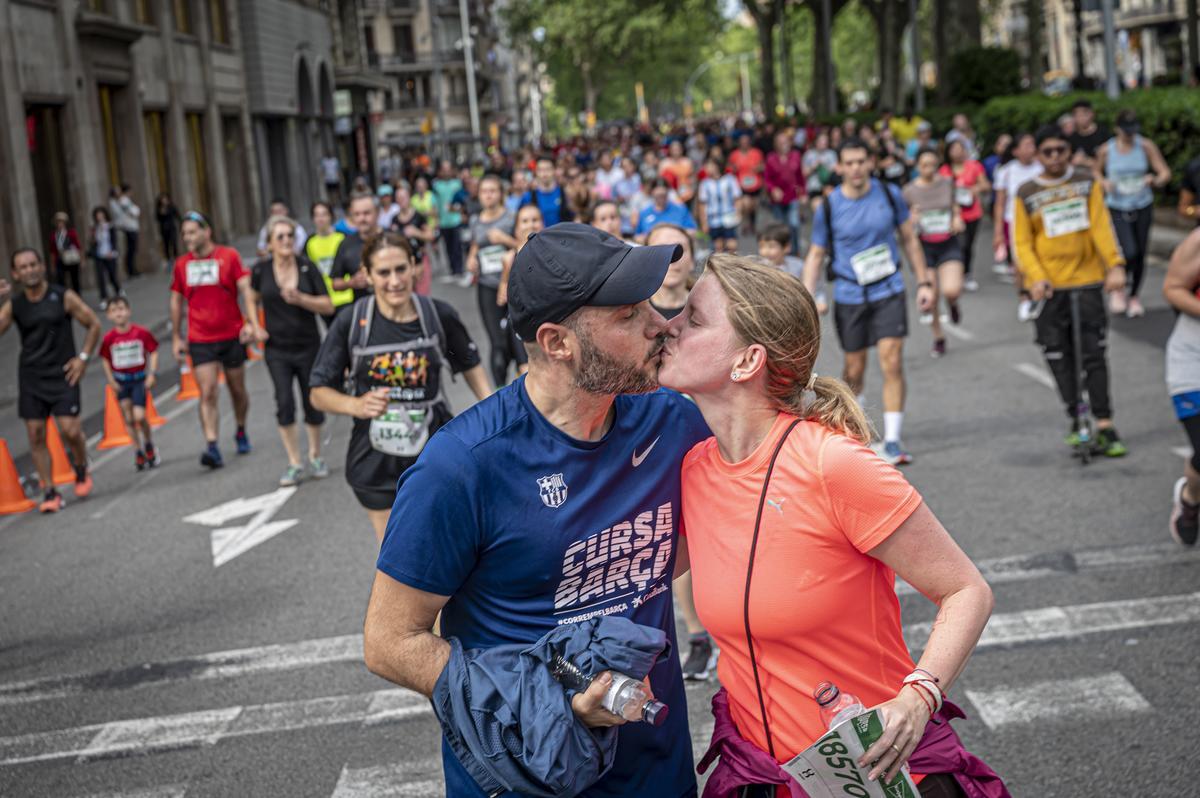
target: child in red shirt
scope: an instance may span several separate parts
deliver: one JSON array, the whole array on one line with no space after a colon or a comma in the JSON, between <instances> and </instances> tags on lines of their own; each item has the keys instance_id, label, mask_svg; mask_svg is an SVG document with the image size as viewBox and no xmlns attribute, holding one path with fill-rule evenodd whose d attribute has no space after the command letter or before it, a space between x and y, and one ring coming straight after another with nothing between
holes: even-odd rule
<instances>
[{"instance_id":1,"label":"child in red shirt","mask_svg":"<svg viewBox=\"0 0 1200 798\"><path fill-rule=\"evenodd\" d=\"M106 315L114 327L106 333L101 344L100 353L108 381L115 391L128 429L137 447L135 466L138 471L159 465L160 458L151 439L151 428L146 416L146 395L155 383L158 358L158 341L146 328L131 323L131 308L126 296L117 296L110 300L106 309Z\"/></svg>"}]
</instances>

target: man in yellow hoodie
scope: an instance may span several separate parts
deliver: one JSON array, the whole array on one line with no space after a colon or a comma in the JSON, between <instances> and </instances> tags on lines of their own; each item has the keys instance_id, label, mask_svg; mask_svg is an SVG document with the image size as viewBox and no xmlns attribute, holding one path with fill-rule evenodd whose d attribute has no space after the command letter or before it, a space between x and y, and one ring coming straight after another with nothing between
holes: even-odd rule
<instances>
[{"instance_id":1,"label":"man in yellow hoodie","mask_svg":"<svg viewBox=\"0 0 1200 798\"><path fill-rule=\"evenodd\" d=\"M1070 145L1057 126L1048 126L1037 131L1036 142L1043 173L1020 186L1015 207L1014 238L1019 269L1034 302L1045 301L1036 323L1037 338L1073 423L1066 442L1071 445L1078 443L1079 370L1074 358L1070 292L1078 293L1081 330L1083 380L1097 424L1096 449L1109 457L1120 457L1128 452L1113 426L1106 349L1107 317L1103 293L1125 287L1124 258L1117 241L1100 182L1087 167L1070 165Z\"/></svg>"}]
</instances>

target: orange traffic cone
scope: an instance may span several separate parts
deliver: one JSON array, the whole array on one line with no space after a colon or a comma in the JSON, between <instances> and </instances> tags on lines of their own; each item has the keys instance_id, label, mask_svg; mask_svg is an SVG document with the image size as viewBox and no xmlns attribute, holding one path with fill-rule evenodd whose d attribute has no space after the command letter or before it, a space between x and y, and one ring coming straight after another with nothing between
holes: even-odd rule
<instances>
[{"instance_id":1,"label":"orange traffic cone","mask_svg":"<svg viewBox=\"0 0 1200 798\"><path fill-rule=\"evenodd\" d=\"M35 507L36 503L26 497L22 488L17 470L8 448L5 440L0 439L0 515L7 515L27 512Z\"/></svg>"},{"instance_id":2,"label":"orange traffic cone","mask_svg":"<svg viewBox=\"0 0 1200 798\"><path fill-rule=\"evenodd\" d=\"M155 407L153 397L151 393L147 390L146 395L146 418L152 428L158 428L166 424L167 420L159 415Z\"/></svg>"},{"instance_id":3,"label":"orange traffic cone","mask_svg":"<svg viewBox=\"0 0 1200 798\"><path fill-rule=\"evenodd\" d=\"M192 371L191 358L189 357L186 362L180 364L180 380L179 389L176 395L177 401L181 401L199 398L200 394L199 389Z\"/></svg>"},{"instance_id":4,"label":"orange traffic cone","mask_svg":"<svg viewBox=\"0 0 1200 798\"><path fill-rule=\"evenodd\" d=\"M105 450L128 446L133 443L114 390L110 384L105 386L105 404L103 437L98 445L98 449Z\"/></svg>"},{"instance_id":5,"label":"orange traffic cone","mask_svg":"<svg viewBox=\"0 0 1200 798\"><path fill-rule=\"evenodd\" d=\"M47 419L46 443L51 456L52 472L52 481L55 487L75 483L75 471L71 464L56 424L53 419Z\"/></svg>"}]
</instances>

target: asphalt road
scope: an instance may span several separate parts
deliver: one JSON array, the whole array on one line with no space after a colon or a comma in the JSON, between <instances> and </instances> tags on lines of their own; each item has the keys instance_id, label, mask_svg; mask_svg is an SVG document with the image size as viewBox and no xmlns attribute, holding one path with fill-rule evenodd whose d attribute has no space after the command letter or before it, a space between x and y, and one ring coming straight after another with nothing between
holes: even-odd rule
<instances>
[{"instance_id":1,"label":"asphalt road","mask_svg":"<svg viewBox=\"0 0 1200 798\"><path fill-rule=\"evenodd\" d=\"M166 461L159 470L136 474L128 450L95 454L95 493L56 516L23 515L0 520L0 796L421 796L441 794L437 725L424 702L368 674L361 662L361 622L373 570L375 545L369 524L342 479L348 420L334 420L326 426L332 477L280 495L275 482L285 462L274 428L272 395L264 367L250 368L252 454L233 456L228 401L222 431L228 467L205 474L197 462L201 441L193 404L161 399L158 409L172 419L157 435ZM968 746L1005 776L1015 796L1196 795L1192 765L1200 715L1200 555L1175 548L1166 534L1171 485L1182 471L1184 438L1173 417L1163 382L1163 345L1173 319L1156 290L1162 271L1150 275L1146 319L1112 323L1111 358L1118 425L1132 452L1126 459L1079 466L1060 442L1067 425L1027 326L1016 322L1011 290L985 271L982 291L964 299L965 317L942 361L929 359L930 332L913 321L906 359L910 391L904 438L917 460L905 473L995 585L997 613L952 697L970 717L955 724ZM919 649L934 607L901 586L904 620L912 645ZM694 747L702 750L709 734L708 703L715 681L688 689ZM438 285L436 292L456 305L479 334L474 298L468 290ZM818 372L839 374L840 358L829 323ZM880 422L878 369L868 375L868 407ZM461 380L451 388L459 408L468 403ZM237 499L251 500L226 512L213 510Z\"/></svg>"}]
</instances>

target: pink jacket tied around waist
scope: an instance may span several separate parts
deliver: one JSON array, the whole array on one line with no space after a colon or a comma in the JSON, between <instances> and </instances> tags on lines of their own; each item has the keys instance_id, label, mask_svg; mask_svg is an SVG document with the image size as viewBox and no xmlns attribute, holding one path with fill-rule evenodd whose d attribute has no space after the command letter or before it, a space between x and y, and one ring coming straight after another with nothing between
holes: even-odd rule
<instances>
[{"instance_id":1,"label":"pink jacket tied around waist","mask_svg":"<svg viewBox=\"0 0 1200 798\"><path fill-rule=\"evenodd\" d=\"M717 760L703 792L703 798L737 798L739 788L748 785L784 785L789 790L791 798L809 798L800 784L790 777L770 755L742 737L735 726L729 709L727 692L723 687L712 699L714 729L710 746L696 769L702 774ZM1000 777L984 762L965 748L948 721L966 716L958 706L947 700L927 725L924 735L907 763L914 772L924 774L946 773L952 775L969 798L1010 798L1010 794Z\"/></svg>"}]
</instances>

